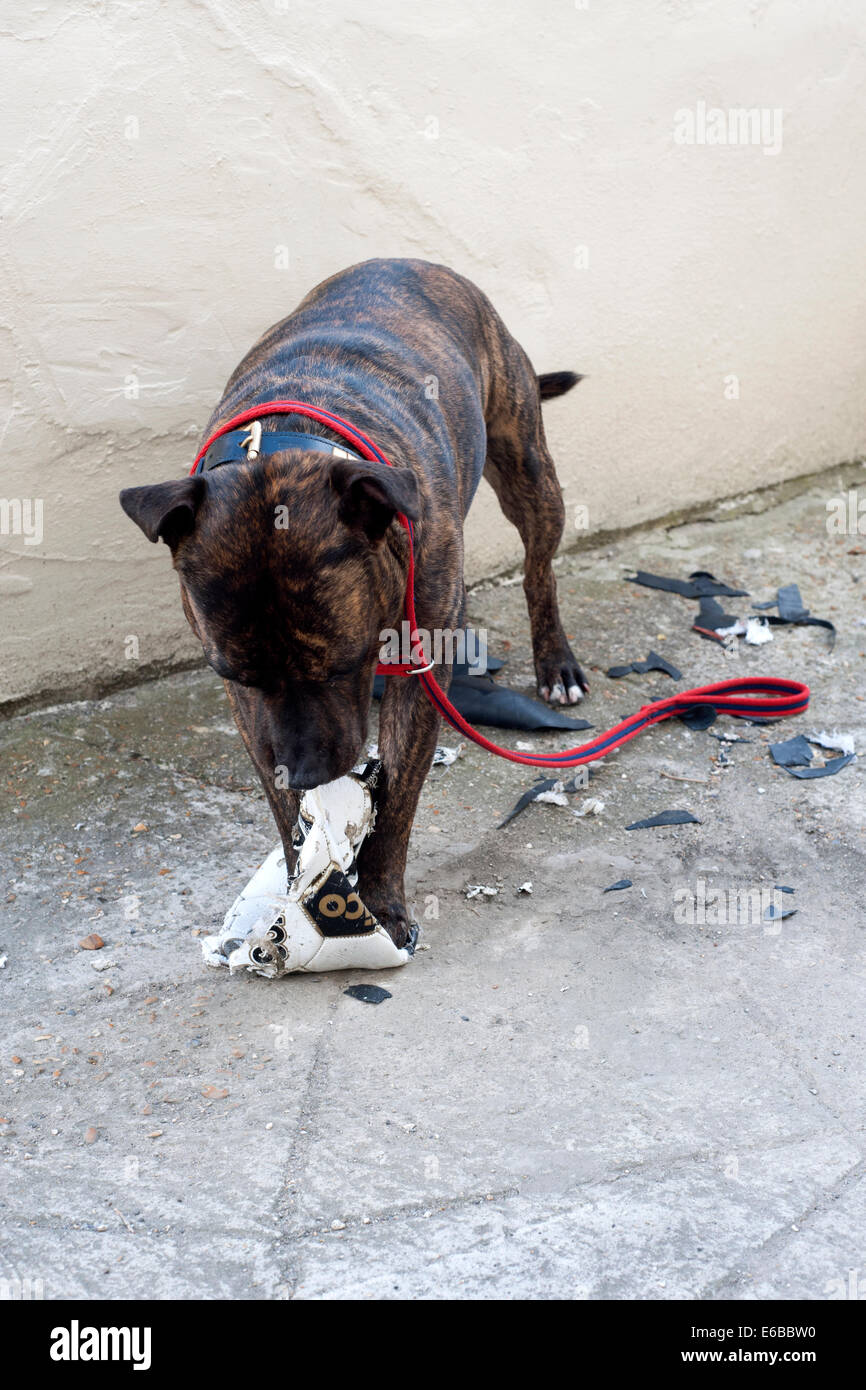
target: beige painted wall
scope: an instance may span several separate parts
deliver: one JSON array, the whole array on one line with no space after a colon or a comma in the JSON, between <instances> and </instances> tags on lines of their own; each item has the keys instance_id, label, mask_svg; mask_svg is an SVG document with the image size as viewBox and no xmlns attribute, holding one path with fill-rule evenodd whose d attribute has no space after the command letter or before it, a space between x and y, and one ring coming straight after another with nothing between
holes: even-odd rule
<instances>
[{"instance_id":1,"label":"beige painted wall","mask_svg":"<svg viewBox=\"0 0 866 1390\"><path fill-rule=\"evenodd\" d=\"M811 0L588 0L423 0L317 0L3 3L3 274L0 346L1 497L42 500L44 537L0 536L1 700L75 692L191 655L165 547L151 547L118 510L120 486L179 475L232 366L254 338L325 274L373 254L414 255L449 263L482 285L541 370L575 367L591 377L547 416L569 508L587 506L591 527L618 527L706 499L831 465L864 452L865 10L862 0L815 5ZM679 111L699 105L782 111L781 146L768 123L763 144L678 143ZM485 489L470 522L470 576L516 560L516 541Z\"/></svg>"}]
</instances>

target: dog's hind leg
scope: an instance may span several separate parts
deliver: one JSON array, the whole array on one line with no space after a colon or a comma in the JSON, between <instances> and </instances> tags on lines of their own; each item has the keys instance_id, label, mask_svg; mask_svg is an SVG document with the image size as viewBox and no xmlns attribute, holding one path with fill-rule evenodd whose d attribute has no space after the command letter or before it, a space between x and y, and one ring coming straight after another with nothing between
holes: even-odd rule
<instances>
[{"instance_id":1,"label":"dog's hind leg","mask_svg":"<svg viewBox=\"0 0 866 1390\"><path fill-rule=\"evenodd\" d=\"M496 494L504 514L517 528L525 549L524 588L530 619L534 660L539 695L553 703L576 703L589 686L569 645L560 620L552 561L563 532L565 514L561 490L546 442L541 415L541 398L567 391L580 377L565 372L537 379L523 351L512 340L505 354L505 380L498 381L491 393L487 423L487 457L484 474Z\"/></svg>"}]
</instances>

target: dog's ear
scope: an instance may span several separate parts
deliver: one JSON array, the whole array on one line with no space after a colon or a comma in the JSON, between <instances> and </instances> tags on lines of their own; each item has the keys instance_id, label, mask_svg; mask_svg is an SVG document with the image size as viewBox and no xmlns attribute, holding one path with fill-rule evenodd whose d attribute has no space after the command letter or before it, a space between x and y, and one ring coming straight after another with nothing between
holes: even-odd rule
<instances>
[{"instance_id":1,"label":"dog's ear","mask_svg":"<svg viewBox=\"0 0 866 1390\"><path fill-rule=\"evenodd\" d=\"M411 520L417 520L419 513L419 494L416 476L410 469L357 460L334 460L330 475L332 485L339 498L339 516L348 526L363 530L373 542L380 540L396 514L402 514Z\"/></svg>"},{"instance_id":2,"label":"dog's ear","mask_svg":"<svg viewBox=\"0 0 866 1390\"><path fill-rule=\"evenodd\" d=\"M149 540L156 543L161 537L173 550L182 537L192 532L197 511L207 490L205 480L200 474L159 484L123 489L119 496L120 504L129 517L140 527Z\"/></svg>"}]
</instances>

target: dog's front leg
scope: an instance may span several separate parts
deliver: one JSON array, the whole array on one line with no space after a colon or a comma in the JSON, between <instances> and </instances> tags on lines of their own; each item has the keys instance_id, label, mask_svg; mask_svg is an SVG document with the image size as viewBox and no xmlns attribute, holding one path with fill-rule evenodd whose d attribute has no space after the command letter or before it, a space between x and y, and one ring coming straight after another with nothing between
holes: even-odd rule
<instances>
[{"instance_id":1,"label":"dog's front leg","mask_svg":"<svg viewBox=\"0 0 866 1390\"><path fill-rule=\"evenodd\" d=\"M236 683L223 681L231 710L248 753L259 775L278 829L286 857L287 874L291 875L295 867L296 852L292 845L292 833L298 817L300 793L290 788L278 785L276 769L272 750L263 730L262 714L257 693Z\"/></svg>"},{"instance_id":2,"label":"dog's front leg","mask_svg":"<svg viewBox=\"0 0 866 1390\"><path fill-rule=\"evenodd\" d=\"M410 922L405 900L404 879L409 839L422 786L431 765L440 722L438 712L429 700L418 677L388 677L380 712L379 755L383 765L378 795L375 829L365 842L359 854L359 895L366 906L387 930L399 948L408 940ZM443 689L447 690L451 673L450 667L436 667L433 672Z\"/></svg>"}]
</instances>

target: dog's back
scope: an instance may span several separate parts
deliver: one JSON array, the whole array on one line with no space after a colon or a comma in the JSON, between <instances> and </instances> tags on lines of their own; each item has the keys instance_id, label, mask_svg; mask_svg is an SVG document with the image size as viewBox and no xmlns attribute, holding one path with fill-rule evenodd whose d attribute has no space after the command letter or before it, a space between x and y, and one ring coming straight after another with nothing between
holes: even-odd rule
<instances>
[{"instance_id":1,"label":"dog's back","mask_svg":"<svg viewBox=\"0 0 866 1390\"><path fill-rule=\"evenodd\" d=\"M484 467L484 423L493 372L490 358L496 347L495 312L481 291L451 269L419 260L379 259L362 262L326 280L307 295L295 311L266 331L234 371L203 436L248 406L277 398L301 400L326 406L375 436L387 453L413 467L434 464L467 509ZM320 425L300 419L292 427L307 433L324 433ZM282 426L278 417L263 420L265 430Z\"/></svg>"}]
</instances>

